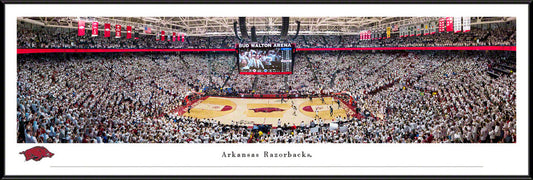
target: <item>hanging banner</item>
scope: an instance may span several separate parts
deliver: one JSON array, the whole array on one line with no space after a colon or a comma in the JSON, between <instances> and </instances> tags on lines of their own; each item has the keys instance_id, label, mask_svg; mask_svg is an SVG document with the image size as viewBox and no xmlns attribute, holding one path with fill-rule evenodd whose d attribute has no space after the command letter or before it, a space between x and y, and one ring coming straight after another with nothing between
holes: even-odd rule
<instances>
[{"instance_id":1,"label":"hanging banner","mask_svg":"<svg viewBox=\"0 0 533 180\"><path fill-rule=\"evenodd\" d=\"M151 28L149 27L145 27L145 33L147 34L151 34Z\"/></svg>"},{"instance_id":2,"label":"hanging banner","mask_svg":"<svg viewBox=\"0 0 533 180\"><path fill-rule=\"evenodd\" d=\"M390 38L391 31L391 27L387 27L386 30L386 37L389 38Z\"/></svg>"},{"instance_id":3,"label":"hanging banner","mask_svg":"<svg viewBox=\"0 0 533 180\"><path fill-rule=\"evenodd\" d=\"M116 25L115 28L115 38L121 38L121 25Z\"/></svg>"},{"instance_id":4,"label":"hanging banner","mask_svg":"<svg viewBox=\"0 0 533 180\"><path fill-rule=\"evenodd\" d=\"M131 26L127 26L127 30L126 28L127 32L127 34L126 38L129 39L131 38L132 28Z\"/></svg>"},{"instance_id":5,"label":"hanging banner","mask_svg":"<svg viewBox=\"0 0 533 180\"><path fill-rule=\"evenodd\" d=\"M176 33L174 31L172 35L172 40L173 42L176 41Z\"/></svg>"},{"instance_id":6,"label":"hanging banner","mask_svg":"<svg viewBox=\"0 0 533 180\"><path fill-rule=\"evenodd\" d=\"M454 33L460 32L462 31L462 27L461 22L461 20L462 22L461 17L454 17Z\"/></svg>"},{"instance_id":7,"label":"hanging banner","mask_svg":"<svg viewBox=\"0 0 533 180\"><path fill-rule=\"evenodd\" d=\"M79 20L78 23L78 36L84 36L85 34L85 21Z\"/></svg>"},{"instance_id":8,"label":"hanging banner","mask_svg":"<svg viewBox=\"0 0 533 180\"><path fill-rule=\"evenodd\" d=\"M156 37L155 35L157 42L160 38L160 36L159 32L155 31L157 32Z\"/></svg>"},{"instance_id":9,"label":"hanging banner","mask_svg":"<svg viewBox=\"0 0 533 180\"><path fill-rule=\"evenodd\" d=\"M400 27L399 30L399 36L400 38L403 37L403 27Z\"/></svg>"},{"instance_id":10,"label":"hanging banner","mask_svg":"<svg viewBox=\"0 0 533 180\"><path fill-rule=\"evenodd\" d=\"M440 32L444 32L445 30L445 18L440 18L438 22L438 31Z\"/></svg>"},{"instance_id":11,"label":"hanging banner","mask_svg":"<svg viewBox=\"0 0 533 180\"><path fill-rule=\"evenodd\" d=\"M430 34L435 34L436 32L436 24L435 26L436 22L430 22Z\"/></svg>"},{"instance_id":12,"label":"hanging banner","mask_svg":"<svg viewBox=\"0 0 533 180\"><path fill-rule=\"evenodd\" d=\"M98 22L92 22L92 27L91 25L92 30L92 34L91 36L95 37L93 36L98 36Z\"/></svg>"},{"instance_id":13,"label":"hanging banner","mask_svg":"<svg viewBox=\"0 0 533 180\"><path fill-rule=\"evenodd\" d=\"M466 32L470 31L470 17L463 17L463 32Z\"/></svg>"},{"instance_id":14,"label":"hanging banner","mask_svg":"<svg viewBox=\"0 0 533 180\"><path fill-rule=\"evenodd\" d=\"M452 32L454 27L453 24L453 17L446 17L446 31L448 32Z\"/></svg>"},{"instance_id":15,"label":"hanging banner","mask_svg":"<svg viewBox=\"0 0 533 180\"><path fill-rule=\"evenodd\" d=\"M105 29L104 33L104 37L110 37L110 33L111 29L110 28L110 24L106 24L108 23L104 24L104 31Z\"/></svg>"},{"instance_id":16,"label":"hanging banner","mask_svg":"<svg viewBox=\"0 0 533 180\"><path fill-rule=\"evenodd\" d=\"M161 41L164 41L165 39L165 31L161 31Z\"/></svg>"},{"instance_id":17,"label":"hanging banner","mask_svg":"<svg viewBox=\"0 0 533 180\"><path fill-rule=\"evenodd\" d=\"M414 26L409 27L411 28L410 31L410 36L415 36L416 32L416 27Z\"/></svg>"},{"instance_id":18,"label":"hanging banner","mask_svg":"<svg viewBox=\"0 0 533 180\"><path fill-rule=\"evenodd\" d=\"M181 41L184 42L185 40L184 41L185 37L185 34L182 34Z\"/></svg>"}]
</instances>

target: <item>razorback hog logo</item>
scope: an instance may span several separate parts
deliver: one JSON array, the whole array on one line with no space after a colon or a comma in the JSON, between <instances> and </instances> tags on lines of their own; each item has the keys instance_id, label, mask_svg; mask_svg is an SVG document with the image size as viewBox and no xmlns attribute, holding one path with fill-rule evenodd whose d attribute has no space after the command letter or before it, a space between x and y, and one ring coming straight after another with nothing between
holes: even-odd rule
<instances>
[{"instance_id":1,"label":"razorback hog logo","mask_svg":"<svg viewBox=\"0 0 533 180\"><path fill-rule=\"evenodd\" d=\"M276 108L269 107L265 108L259 108L249 109L252 110L257 113L258 112L263 112L268 113L276 111L284 111L284 109Z\"/></svg>"},{"instance_id":2,"label":"razorback hog logo","mask_svg":"<svg viewBox=\"0 0 533 180\"><path fill-rule=\"evenodd\" d=\"M18 153L20 154L24 154L26 158L26 161L32 159L36 161L40 161L43 157L49 157L51 158L54 154L47 150L45 147L41 146L36 146L25 151Z\"/></svg>"}]
</instances>

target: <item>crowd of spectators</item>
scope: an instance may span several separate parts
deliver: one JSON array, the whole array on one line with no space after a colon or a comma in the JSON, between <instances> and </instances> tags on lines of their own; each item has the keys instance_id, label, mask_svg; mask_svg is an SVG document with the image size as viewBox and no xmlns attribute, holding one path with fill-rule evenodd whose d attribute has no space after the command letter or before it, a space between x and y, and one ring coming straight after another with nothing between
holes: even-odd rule
<instances>
[{"instance_id":1,"label":"crowd of spectators","mask_svg":"<svg viewBox=\"0 0 533 180\"><path fill-rule=\"evenodd\" d=\"M490 77L487 73L491 65L504 59L513 64L508 52L491 52L420 51L352 52L310 52L297 54L293 74L264 76L238 75L234 54L230 53L106 53L80 54L38 54L18 56L17 106L18 142L39 143L203 143L312 143L318 142L339 143L440 143L516 142L516 73L502 74L497 77ZM340 118L334 127L320 119L315 119L311 123L293 124L284 124L274 129L260 130L234 124L222 124L213 119L198 119L176 115L176 109L189 105L186 97L199 92L220 92L228 88L238 92L271 93L279 92L308 93L349 92L357 102L357 109L371 111L371 116Z\"/></svg>"}]
</instances>

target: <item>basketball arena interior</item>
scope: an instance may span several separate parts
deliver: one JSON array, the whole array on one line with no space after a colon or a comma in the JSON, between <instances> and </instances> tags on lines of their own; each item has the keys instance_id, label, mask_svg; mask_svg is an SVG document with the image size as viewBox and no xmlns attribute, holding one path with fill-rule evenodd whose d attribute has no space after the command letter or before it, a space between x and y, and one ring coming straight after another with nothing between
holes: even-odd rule
<instances>
[{"instance_id":1,"label":"basketball arena interior","mask_svg":"<svg viewBox=\"0 0 533 180\"><path fill-rule=\"evenodd\" d=\"M512 17L18 17L17 22L17 143L516 143L516 18Z\"/></svg>"}]
</instances>

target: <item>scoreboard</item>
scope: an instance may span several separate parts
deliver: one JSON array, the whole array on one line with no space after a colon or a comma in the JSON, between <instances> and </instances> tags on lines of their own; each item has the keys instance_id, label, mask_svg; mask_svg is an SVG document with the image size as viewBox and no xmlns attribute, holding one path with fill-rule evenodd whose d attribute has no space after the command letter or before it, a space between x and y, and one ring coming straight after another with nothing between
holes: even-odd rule
<instances>
[{"instance_id":1,"label":"scoreboard","mask_svg":"<svg viewBox=\"0 0 533 180\"><path fill-rule=\"evenodd\" d=\"M239 74L256 74L260 75L271 74L292 74L293 68L294 56L295 48L295 44L287 43L283 43L261 44L256 43L254 44L237 44L236 49L238 60Z\"/></svg>"}]
</instances>

